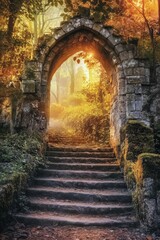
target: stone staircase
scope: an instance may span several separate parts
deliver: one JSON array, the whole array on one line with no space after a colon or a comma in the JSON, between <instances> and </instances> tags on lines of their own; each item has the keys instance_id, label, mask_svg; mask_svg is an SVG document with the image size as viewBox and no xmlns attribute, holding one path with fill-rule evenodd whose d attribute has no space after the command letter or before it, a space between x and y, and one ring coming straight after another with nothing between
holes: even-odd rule
<instances>
[{"instance_id":1,"label":"stone staircase","mask_svg":"<svg viewBox=\"0 0 160 240\"><path fill-rule=\"evenodd\" d=\"M131 196L128 191L118 164L112 149L109 146L105 148L99 148L61 147L50 147L46 152L47 164L46 168L39 169L37 176L33 180L33 185L27 189L29 212L16 214L16 219L26 224L39 225L57 225L92 226L119 227L135 227L139 224L136 219L131 200Z\"/></svg>"}]
</instances>

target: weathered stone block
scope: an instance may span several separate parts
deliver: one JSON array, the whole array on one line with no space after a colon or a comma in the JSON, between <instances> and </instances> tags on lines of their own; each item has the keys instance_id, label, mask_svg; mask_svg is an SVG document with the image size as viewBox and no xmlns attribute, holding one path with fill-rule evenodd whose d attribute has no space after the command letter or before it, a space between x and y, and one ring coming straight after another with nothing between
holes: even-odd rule
<instances>
[{"instance_id":1,"label":"weathered stone block","mask_svg":"<svg viewBox=\"0 0 160 240\"><path fill-rule=\"evenodd\" d=\"M128 100L127 103L127 107L128 113L131 112L134 112L136 109L135 105L135 101ZM134 113L132 113L132 114L133 114Z\"/></svg>"},{"instance_id":2,"label":"weathered stone block","mask_svg":"<svg viewBox=\"0 0 160 240\"><path fill-rule=\"evenodd\" d=\"M128 59L128 52L126 51L124 51L120 53L119 56L121 61L129 60Z\"/></svg>"},{"instance_id":3,"label":"weathered stone block","mask_svg":"<svg viewBox=\"0 0 160 240\"><path fill-rule=\"evenodd\" d=\"M145 71L145 75L143 79L142 77L142 84L146 84L144 85L150 84L150 70L145 68L144 71Z\"/></svg>"},{"instance_id":4,"label":"weathered stone block","mask_svg":"<svg viewBox=\"0 0 160 240\"><path fill-rule=\"evenodd\" d=\"M155 182L153 178L151 178L147 177L149 178L144 178L143 183L143 191L144 197L150 198L154 198L156 197L155 194Z\"/></svg>"},{"instance_id":5,"label":"weathered stone block","mask_svg":"<svg viewBox=\"0 0 160 240\"><path fill-rule=\"evenodd\" d=\"M49 71L50 67L50 62L49 64L48 62L44 64L43 67L43 71Z\"/></svg>"},{"instance_id":6,"label":"weathered stone block","mask_svg":"<svg viewBox=\"0 0 160 240\"><path fill-rule=\"evenodd\" d=\"M92 28L94 23L93 22L93 21L89 19L85 19L85 22L84 20L83 25L89 28Z\"/></svg>"},{"instance_id":7,"label":"weathered stone block","mask_svg":"<svg viewBox=\"0 0 160 240\"><path fill-rule=\"evenodd\" d=\"M156 218L156 200L154 199L144 199L144 206L146 221L148 227L152 228L156 228L157 219Z\"/></svg>"},{"instance_id":8,"label":"weathered stone block","mask_svg":"<svg viewBox=\"0 0 160 240\"><path fill-rule=\"evenodd\" d=\"M82 19L77 18L76 20L76 18L72 20L72 26L73 24L74 28L77 28L81 26L82 25L81 20Z\"/></svg>"},{"instance_id":9,"label":"weathered stone block","mask_svg":"<svg viewBox=\"0 0 160 240\"><path fill-rule=\"evenodd\" d=\"M130 84L141 84L141 77L140 76L136 76L132 75L133 76L126 76L127 83Z\"/></svg>"},{"instance_id":10,"label":"weathered stone block","mask_svg":"<svg viewBox=\"0 0 160 240\"><path fill-rule=\"evenodd\" d=\"M119 94L123 94L121 95L126 94L126 88L125 79L121 79L120 83L119 81L119 87L118 85L119 90Z\"/></svg>"},{"instance_id":11,"label":"weathered stone block","mask_svg":"<svg viewBox=\"0 0 160 240\"><path fill-rule=\"evenodd\" d=\"M135 101L135 110L138 111L142 111L142 101Z\"/></svg>"},{"instance_id":12,"label":"weathered stone block","mask_svg":"<svg viewBox=\"0 0 160 240\"><path fill-rule=\"evenodd\" d=\"M22 81L22 86L21 84L22 92L25 93L35 93L35 80L24 80L26 81Z\"/></svg>"},{"instance_id":13,"label":"weathered stone block","mask_svg":"<svg viewBox=\"0 0 160 240\"><path fill-rule=\"evenodd\" d=\"M112 47L118 44L119 42L120 44L122 40L120 40L122 39L118 37L114 37L113 35L110 35L107 39L110 46L112 46Z\"/></svg>"},{"instance_id":14,"label":"weathered stone block","mask_svg":"<svg viewBox=\"0 0 160 240\"><path fill-rule=\"evenodd\" d=\"M56 40L57 39L52 38L49 42L48 40L47 46L50 48L55 44Z\"/></svg>"},{"instance_id":15,"label":"weathered stone block","mask_svg":"<svg viewBox=\"0 0 160 240\"><path fill-rule=\"evenodd\" d=\"M26 64L26 69L29 69L35 71L41 71L42 69L42 63L38 61L28 61Z\"/></svg>"},{"instance_id":16,"label":"weathered stone block","mask_svg":"<svg viewBox=\"0 0 160 240\"><path fill-rule=\"evenodd\" d=\"M42 79L44 79L48 80L48 73L49 75L48 71L43 71L42 75Z\"/></svg>"},{"instance_id":17,"label":"weathered stone block","mask_svg":"<svg viewBox=\"0 0 160 240\"><path fill-rule=\"evenodd\" d=\"M48 82L48 79L44 78L42 78L41 85L46 87ZM42 93L43 91L41 87Z\"/></svg>"},{"instance_id":18,"label":"weathered stone block","mask_svg":"<svg viewBox=\"0 0 160 240\"><path fill-rule=\"evenodd\" d=\"M120 71L118 71L117 74L117 79L124 79L125 78L124 71L122 70Z\"/></svg>"},{"instance_id":19,"label":"weathered stone block","mask_svg":"<svg viewBox=\"0 0 160 240\"><path fill-rule=\"evenodd\" d=\"M34 73L35 75L35 80L37 81L41 81L41 72L38 72L38 71Z\"/></svg>"},{"instance_id":20,"label":"weathered stone block","mask_svg":"<svg viewBox=\"0 0 160 240\"><path fill-rule=\"evenodd\" d=\"M141 94L142 92L141 84L127 84L126 89L127 89L126 92L128 93L132 93Z\"/></svg>"},{"instance_id":21,"label":"weathered stone block","mask_svg":"<svg viewBox=\"0 0 160 240\"><path fill-rule=\"evenodd\" d=\"M125 68L124 70L126 75L130 76L134 75L133 72L133 68Z\"/></svg>"},{"instance_id":22,"label":"weathered stone block","mask_svg":"<svg viewBox=\"0 0 160 240\"><path fill-rule=\"evenodd\" d=\"M53 51L47 56L46 63L50 63L54 58L56 55L55 51L54 53L54 48Z\"/></svg>"},{"instance_id":23,"label":"weathered stone block","mask_svg":"<svg viewBox=\"0 0 160 240\"><path fill-rule=\"evenodd\" d=\"M74 26L70 23L67 23L63 25L62 28L65 33L66 33L70 32L74 30Z\"/></svg>"},{"instance_id":24,"label":"weathered stone block","mask_svg":"<svg viewBox=\"0 0 160 240\"><path fill-rule=\"evenodd\" d=\"M59 29L61 30L55 31L57 32L53 34L55 35L53 35L56 40L57 40L63 36L64 34L65 36L65 31L64 33L63 29Z\"/></svg>"},{"instance_id":25,"label":"weathered stone block","mask_svg":"<svg viewBox=\"0 0 160 240\"><path fill-rule=\"evenodd\" d=\"M142 94L142 88L141 84L135 84L135 93L138 94Z\"/></svg>"},{"instance_id":26,"label":"weathered stone block","mask_svg":"<svg viewBox=\"0 0 160 240\"><path fill-rule=\"evenodd\" d=\"M103 37L108 38L110 36L110 32L107 30L109 29L103 28L102 29L100 32Z\"/></svg>"},{"instance_id":27,"label":"weathered stone block","mask_svg":"<svg viewBox=\"0 0 160 240\"><path fill-rule=\"evenodd\" d=\"M137 67L133 69L133 72L136 77L136 75L139 76L144 76L145 74L145 69L142 67Z\"/></svg>"},{"instance_id":28,"label":"weathered stone block","mask_svg":"<svg viewBox=\"0 0 160 240\"><path fill-rule=\"evenodd\" d=\"M129 59L133 59L134 57L133 51L130 50L128 53Z\"/></svg>"},{"instance_id":29,"label":"weathered stone block","mask_svg":"<svg viewBox=\"0 0 160 240\"><path fill-rule=\"evenodd\" d=\"M138 67L138 61L134 59L129 59L131 60L126 59L128 60L123 61L122 66L125 68L131 68Z\"/></svg>"},{"instance_id":30,"label":"weathered stone block","mask_svg":"<svg viewBox=\"0 0 160 240\"><path fill-rule=\"evenodd\" d=\"M160 190L158 191L157 192L157 206L158 214L160 214Z\"/></svg>"},{"instance_id":31,"label":"weathered stone block","mask_svg":"<svg viewBox=\"0 0 160 240\"><path fill-rule=\"evenodd\" d=\"M127 86L127 93L134 93L134 84L127 84L126 88Z\"/></svg>"},{"instance_id":32,"label":"weathered stone block","mask_svg":"<svg viewBox=\"0 0 160 240\"><path fill-rule=\"evenodd\" d=\"M127 94L126 96L126 100L129 101L135 101L135 94Z\"/></svg>"},{"instance_id":33,"label":"weathered stone block","mask_svg":"<svg viewBox=\"0 0 160 240\"><path fill-rule=\"evenodd\" d=\"M118 54L124 51L125 51L125 45L120 43L121 44L117 44L115 47L116 54L117 52Z\"/></svg>"}]
</instances>

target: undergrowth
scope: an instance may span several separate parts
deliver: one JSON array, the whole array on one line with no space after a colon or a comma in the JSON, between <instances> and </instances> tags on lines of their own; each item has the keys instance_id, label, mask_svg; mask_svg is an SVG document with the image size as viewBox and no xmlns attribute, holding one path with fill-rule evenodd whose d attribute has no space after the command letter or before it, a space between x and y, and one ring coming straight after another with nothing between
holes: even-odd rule
<instances>
[{"instance_id":1,"label":"undergrowth","mask_svg":"<svg viewBox=\"0 0 160 240\"><path fill-rule=\"evenodd\" d=\"M62 121L67 129L71 129L75 134L83 136L89 140L97 142L104 143L108 140L109 136L109 123L110 101L110 95L105 88L103 94L100 88L99 83L95 83L91 85L93 86L86 87L79 92L76 92L68 96L69 97L62 102L57 104L52 102L51 109L51 118Z\"/></svg>"},{"instance_id":2,"label":"undergrowth","mask_svg":"<svg viewBox=\"0 0 160 240\"><path fill-rule=\"evenodd\" d=\"M0 178L0 185L10 182L13 177L18 174L27 173L36 167L38 164L43 163L43 145L42 136L37 133L30 135L28 133L22 132L24 133L17 133L12 135L8 134L3 136L4 137L0 139L0 173L1 171Z\"/></svg>"}]
</instances>

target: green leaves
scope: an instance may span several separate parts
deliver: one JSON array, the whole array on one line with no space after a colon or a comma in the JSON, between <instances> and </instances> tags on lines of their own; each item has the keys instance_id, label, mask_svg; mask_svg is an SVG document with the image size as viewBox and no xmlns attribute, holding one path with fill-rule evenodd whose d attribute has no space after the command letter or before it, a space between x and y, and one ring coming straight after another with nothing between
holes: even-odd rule
<instances>
[{"instance_id":1,"label":"green leaves","mask_svg":"<svg viewBox=\"0 0 160 240\"><path fill-rule=\"evenodd\" d=\"M42 153L42 148L43 144L41 139L40 139L38 135L29 136L27 133L21 133L19 134L9 135L5 136L5 139L0 141L0 169L1 173L0 178L0 184L4 183L3 184L8 182L15 175L21 173L25 173L32 170L38 163L42 162L43 158Z\"/></svg>"}]
</instances>

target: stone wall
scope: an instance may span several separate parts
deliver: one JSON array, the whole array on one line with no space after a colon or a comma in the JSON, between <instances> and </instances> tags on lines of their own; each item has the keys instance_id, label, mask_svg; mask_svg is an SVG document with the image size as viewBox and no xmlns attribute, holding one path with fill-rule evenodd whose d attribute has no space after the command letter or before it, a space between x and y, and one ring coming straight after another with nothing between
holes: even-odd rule
<instances>
[{"instance_id":1,"label":"stone wall","mask_svg":"<svg viewBox=\"0 0 160 240\"><path fill-rule=\"evenodd\" d=\"M120 163L124 171L124 175L128 188L131 192L133 201L137 215L140 220L142 225L147 229L151 230L155 230L158 226L160 217L160 210L159 212L160 204L159 200L160 196L160 184L159 186L160 178L160 155L156 154L155 155L154 133L152 129L144 124L134 120L127 122L125 127L121 131L121 139L120 158Z\"/></svg>"},{"instance_id":2,"label":"stone wall","mask_svg":"<svg viewBox=\"0 0 160 240\"><path fill-rule=\"evenodd\" d=\"M158 65L156 69L156 81L151 87L150 96L149 94L148 103L148 108L150 116L152 122L152 126L154 130L155 136L156 150L159 154L160 152L160 65Z\"/></svg>"},{"instance_id":3,"label":"stone wall","mask_svg":"<svg viewBox=\"0 0 160 240\"><path fill-rule=\"evenodd\" d=\"M46 130L47 126L45 113L42 106L41 107L40 103L36 97L31 94L26 94L28 95L24 95L23 98L20 99L17 105L15 118L14 123L15 121L14 128L18 131L26 130L30 132L35 131L42 131Z\"/></svg>"},{"instance_id":4,"label":"stone wall","mask_svg":"<svg viewBox=\"0 0 160 240\"><path fill-rule=\"evenodd\" d=\"M160 187L159 183L160 181L160 155L156 154L151 154L145 153L139 155L134 167L134 171L136 183L134 192L133 193L134 200L136 204L139 215L142 222L148 229L153 230L159 228L160 224Z\"/></svg>"}]
</instances>

